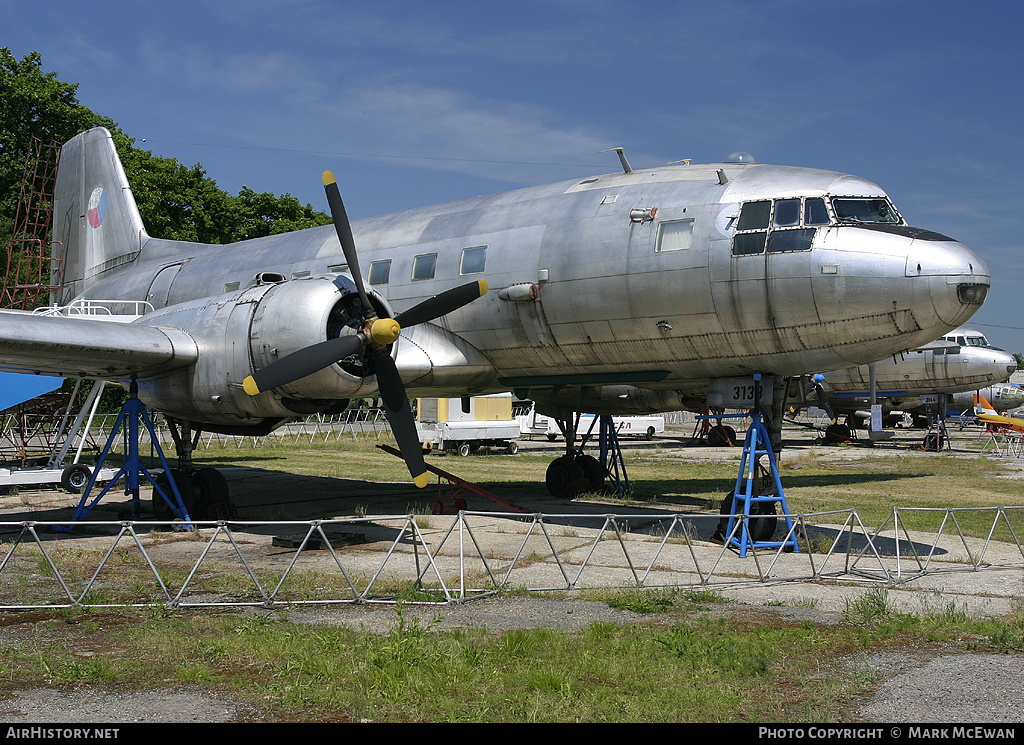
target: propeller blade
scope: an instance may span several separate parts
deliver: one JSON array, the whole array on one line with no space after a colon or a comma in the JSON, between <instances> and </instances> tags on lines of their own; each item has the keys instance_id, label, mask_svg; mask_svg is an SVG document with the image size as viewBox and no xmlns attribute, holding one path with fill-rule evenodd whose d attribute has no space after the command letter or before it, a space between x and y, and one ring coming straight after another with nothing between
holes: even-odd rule
<instances>
[{"instance_id":1,"label":"propeller blade","mask_svg":"<svg viewBox=\"0 0 1024 745\"><path fill-rule=\"evenodd\" d=\"M430 479L425 466L422 449L409 401L394 361L385 351L375 356L378 386L384 405L385 413L401 453L416 486L423 489Z\"/></svg>"},{"instance_id":2,"label":"propeller blade","mask_svg":"<svg viewBox=\"0 0 1024 745\"><path fill-rule=\"evenodd\" d=\"M402 328L408 327L433 320L456 310L479 298L487 292L488 286L486 281L480 280L459 286L438 294L397 315L395 319Z\"/></svg>"},{"instance_id":3,"label":"propeller blade","mask_svg":"<svg viewBox=\"0 0 1024 745\"><path fill-rule=\"evenodd\" d=\"M254 396L261 392L279 387L312 374L358 351L365 343L364 337L358 335L338 337L310 346L288 355L247 377L243 383L244 390L250 395Z\"/></svg>"},{"instance_id":4,"label":"propeller blade","mask_svg":"<svg viewBox=\"0 0 1024 745\"><path fill-rule=\"evenodd\" d=\"M345 256L349 271L355 281L358 293L366 312L370 312L372 308L365 290L363 279L359 266L357 253L351 228L335 177L331 171L324 171L323 176L323 181L330 211L339 240Z\"/></svg>"},{"instance_id":5,"label":"propeller blade","mask_svg":"<svg viewBox=\"0 0 1024 745\"><path fill-rule=\"evenodd\" d=\"M401 409L403 402L407 401L405 389L394 360L386 350L380 350L374 357L378 389L385 407L394 411Z\"/></svg>"}]
</instances>

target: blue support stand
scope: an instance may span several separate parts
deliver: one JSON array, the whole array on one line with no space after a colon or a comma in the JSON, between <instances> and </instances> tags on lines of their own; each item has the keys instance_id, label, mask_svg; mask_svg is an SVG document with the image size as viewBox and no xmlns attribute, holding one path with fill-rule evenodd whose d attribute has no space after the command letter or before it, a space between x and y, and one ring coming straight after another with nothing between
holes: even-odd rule
<instances>
[{"instance_id":1,"label":"blue support stand","mask_svg":"<svg viewBox=\"0 0 1024 745\"><path fill-rule=\"evenodd\" d=\"M587 442L593 433L594 425L598 423L599 451L599 461L606 477L613 481L619 497L625 497L631 488L616 430L613 417L609 415L600 415L593 418L586 434L582 436L577 453L582 454Z\"/></svg>"},{"instance_id":2,"label":"blue support stand","mask_svg":"<svg viewBox=\"0 0 1024 745\"><path fill-rule=\"evenodd\" d=\"M619 496L624 497L631 489L614 422L612 415L600 415L600 460L608 476L615 484Z\"/></svg>"},{"instance_id":3,"label":"blue support stand","mask_svg":"<svg viewBox=\"0 0 1024 745\"><path fill-rule=\"evenodd\" d=\"M749 548L790 546L793 551L799 551L793 531L791 520L775 457L771 447L769 434L760 414L756 410L752 415L752 422L746 434L740 466L733 493L732 515L743 515L748 519L742 520L737 530L735 523L738 517L729 517L726 528L725 535L730 544L739 548L741 557L745 557ZM782 515L786 523L787 537L786 541L756 540L751 534L752 521L763 520L773 520L775 502L781 505ZM760 456L767 456L772 482L775 488L775 494L763 494L766 479L761 478L758 472Z\"/></svg>"},{"instance_id":4,"label":"blue support stand","mask_svg":"<svg viewBox=\"0 0 1024 745\"><path fill-rule=\"evenodd\" d=\"M164 499L174 516L188 523L191 519L185 507L169 466L157 439L151 419L137 396L137 383L133 380L131 384L129 398L123 405L73 516L72 522L83 520L95 506L124 475L125 481L125 495L131 495L135 520L141 519L141 503L139 494L140 473L152 484L155 494ZM101 468L116 443L119 431L123 433L125 452L125 462L114 477L90 503L89 497ZM139 420L144 423L164 471L170 491L170 495L158 484L144 464L139 454ZM55 530L70 532L73 526L54 526Z\"/></svg>"}]
</instances>

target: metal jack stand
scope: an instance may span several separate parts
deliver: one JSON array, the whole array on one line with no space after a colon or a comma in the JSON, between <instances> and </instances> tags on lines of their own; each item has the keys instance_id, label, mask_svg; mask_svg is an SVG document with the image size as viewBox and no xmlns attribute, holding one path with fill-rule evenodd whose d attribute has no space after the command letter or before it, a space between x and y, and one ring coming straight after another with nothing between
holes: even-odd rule
<instances>
[{"instance_id":1,"label":"metal jack stand","mask_svg":"<svg viewBox=\"0 0 1024 745\"><path fill-rule=\"evenodd\" d=\"M614 482L616 490L620 498L624 498L631 488L618 438L613 416L609 415L600 415L594 417L587 432L582 438L577 451L577 456L582 456L584 448L592 433L595 423L599 428L599 463L603 472L600 476L609 478Z\"/></svg>"},{"instance_id":2,"label":"metal jack stand","mask_svg":"<svg viewBox=\"0 0 1024 745\"><path fill-rule=\"evenodd\" d=\"M175 517L187 523L191 520L185 507L169 466L157 439L151 419L137 396L138 390L137 383L133 378L129 391L129 399L124 403L73 516L72 522L77 522L85 518L94 507L121 478L125 476L125 494L132 496L134 520L141 519L139 488L141 473L153 486L154 492L162 497L170 508ZM103 463L114 447L118 433L122 427L126 453L125 462L113 478L90 503L89 498ZM140 418L145 425L164 471L172 496L168 494L156 481L142 462L139 453L139 422ZM55 531L70 532L73 526L54 526Z\"/></svg>"},{"instance_id":3,"label":"metal jack stand","mask_svg":"<svg viewBox=\"0 0 1024 745\"><path fill-rule=\"evenodd\" d=\"M928 430L922 444L919 449L921 450L938 452L944 449L951 449L950 440L947 429L944 415L941 409L936 417L930 421Z\"/></svg>"},{"instance_id":4,"label":"metal jack stand","mask_svg":"<svg viewBox=\"0 0 1024 745\"><path fill-rule=\"evenodd\" d=\"M631 488L618 438L615 424L612 415L601 415L600 420L600 460L609 478L613 480L620 498L625 497Z\"/></svg>"},{"instance_id":5,"label":"metal jack stand","mask_svg":"<svg viewBox=\"0 0 1024 745\"><path fill-rule=\"evenodd\" d=\"M746 434L740 466L733 493L731 515L743 515L740 526L736 526L737 517L728 517L724 535L728 544L739 548L741 557L745 558L748 548L765 548L787 546L794 552L799 551L780 478L777 463L771 447L769 434L760 411L760 374L755 374L755 404L751 414L752 422ZM776 522L775 502L780 503L787 530L785 541L764 540L773 535ZM759 471L765 470L759 464L760 456L767 456L771 479L763 478ZM770 484L774 485L775 494L765 494ZM767 535L760 536L761 531Z\"/></svg>"}]
</instances>

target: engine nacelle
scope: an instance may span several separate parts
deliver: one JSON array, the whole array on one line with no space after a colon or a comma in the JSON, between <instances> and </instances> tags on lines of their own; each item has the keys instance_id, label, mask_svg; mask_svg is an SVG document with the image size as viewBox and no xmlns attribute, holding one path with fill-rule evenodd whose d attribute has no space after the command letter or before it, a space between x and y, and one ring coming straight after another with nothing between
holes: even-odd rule
<instances>
[{"instance_id":1,"label":"engine nacelle","mask_svg":"<svg viewBox=\"0 0 1024 745\"><path fill-rule=\"evenodd\" d=\"M288 418L338 407L344 400L376 393L375 371L357 355L292 383L254 397L243 392L242 383L247 376L289 354L340 335L356 334L361 305L354 283L345 275L306 278L257 286L219 296L163 308L140 319L137 323L180 328L193 337L199 349L199 359L193 367L139 382L139 397L148 405L158 408L172 417L227 426L252 426L262 420ZM381 297L370 296L379 313L391 314L391 310Z\"/></svg>"}]
</instances>

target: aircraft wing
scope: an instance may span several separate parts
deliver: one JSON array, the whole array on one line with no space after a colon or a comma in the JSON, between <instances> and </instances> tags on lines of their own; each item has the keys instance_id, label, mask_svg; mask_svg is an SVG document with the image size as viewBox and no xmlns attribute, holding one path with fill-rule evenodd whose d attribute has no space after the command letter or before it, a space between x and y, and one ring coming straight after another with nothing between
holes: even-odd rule
<instances>
[{"instance_id":1,"label":"aircraft wing","mask_svg":"<svg viewBox=\"0 0 1024 745\"><path fill-rule=\"evenodd\" d=\"M48 316L16 311L0 310L0 371L110 380L123 380L133 376L148 377L195 363L198 356L198 347L190 335L177 328L59 316Z\"/></svg>"}]
</instances>

